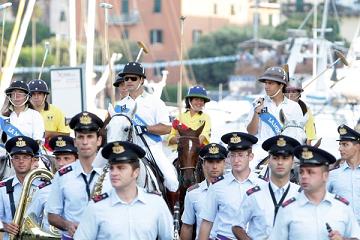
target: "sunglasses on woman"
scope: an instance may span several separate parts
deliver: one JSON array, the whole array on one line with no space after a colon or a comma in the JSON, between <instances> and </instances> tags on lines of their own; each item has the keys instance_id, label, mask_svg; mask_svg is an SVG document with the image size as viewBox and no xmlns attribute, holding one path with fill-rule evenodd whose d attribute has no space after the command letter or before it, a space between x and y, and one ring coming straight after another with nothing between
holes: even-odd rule
<instances>
[{"instance_id":1,"label":"sunglasses on woman","mask_svg":"<svg viewBox=\"0 0 360 240\"><path fill-rule=\"evenodd\" d=\"M126 81L129 81L130 80L134 82L138 80L139 78L140 77L135 77L128 76L124 77L125 82Z\"/></svg>"}]
</instances>

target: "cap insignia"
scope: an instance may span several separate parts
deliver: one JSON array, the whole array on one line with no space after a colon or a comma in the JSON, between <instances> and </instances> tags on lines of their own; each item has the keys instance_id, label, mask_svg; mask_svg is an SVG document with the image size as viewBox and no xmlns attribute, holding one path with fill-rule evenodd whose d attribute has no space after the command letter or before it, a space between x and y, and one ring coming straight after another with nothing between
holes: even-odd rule
<instances>
[{"instance_id":1,"label":"cap insignia","mask_svg":"<svg viewBox=\"0 0 360 240\"><path fill-rule=\"evenodd\" d=\"M347 133L347 132L346 128L342 127L339 129L339 134L342 135L348 134Z\"/></svg>"},{"instance_id":2,"label":"cap insignia","mask_svg":"<svg viewBox=\"0 0 360 240\"><path fill-rule=\"evenodd\" d=\"M119 154L125 151L124 147L123 146L118 144L119 143L115 143L113 147L112 148L113 153L118 154Z\"/></svg>"},{"instance_id":3,"label":"cap insignia","mask_svg":"<svg viewBox=\"0 0 360 240\"><path fill-rule=\"evenodd\" d=\"M18 138L18 141L16 141L16 147L25 147L26 145L26 141L23 140L23 138Z\"/></svg>"},{"instance_id":4,"label":"cap insignia","mask_svg":"<svg viewBox=\"0 0 360 240\"><path fill-rule=\"evenodd\" d=\"M315 156L313 156L313 152L309 150L306 148L304 148L301 156L302 156L303 159L311 159Z\"/></svg>"},{"instance_id":5,"label":"cap insignia","mask_svg":"<svg viewBox=\"0 0 360 240\"><path fill-rule=\"evenodd\" d=\"M88 113L84 113L80 118L80 124L87 125L91 124L92 120L91 117L86 114Z\"/></svg>"},{"instance_id":6,"label":"cap insignia","mask_svg":"<svg viewBox=\"0 0 360 240\"><path fill-rule=\"evenodd\" d=\"M66 146L66 142L61 138L63 137L59 137L55 144L56 144L57 147L65 147Z\"/></svg>"},{"instance_id":7,"label":"cap insignia","mask_svg":"<svg viewBox=\"0 0 360 240\"><path fill-rule=\"evenodd\" d=\"M209 151L210 154L218 154L219 152L219 148L216 146L211 146L208 151Z\"/></svg>"},{"instance_id":8,"label":"cap insignia","mask_svg":"<svg viewBox=\"0 0 360 240\"><path fill-rule=\"evenodd\" d=\"M236 144L237 143L241 142L241 139L238 135L234 134L230 139L230 143Z\"/></svg>"},{"instance_id":9,"label":"cap insignia","mask_svg":"<svg viewBox=\"0 0 360 240\"><path fill-rule=\"evenodd\" d=\"M286 146L286 140L285 142L284 138L279 138L277 141L277 145L278 147L282 147Z\"/></svg>"}]
</instances>

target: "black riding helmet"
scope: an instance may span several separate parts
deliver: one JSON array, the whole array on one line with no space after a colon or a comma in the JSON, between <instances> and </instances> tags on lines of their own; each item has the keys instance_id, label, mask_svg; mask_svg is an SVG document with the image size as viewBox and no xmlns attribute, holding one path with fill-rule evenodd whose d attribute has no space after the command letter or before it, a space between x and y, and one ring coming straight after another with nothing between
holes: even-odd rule
<instances>
[{"instance_id":1,"label":"black riding helmet","mask_svg":"<svg viewBox=\"0 0 360 240\"><path fill-rule=\"evenodd\" d=\"M5 90L6 95L10 94L13 90L19 90L23 91L27 94L31 93L30 92L27 84L23 81L21 80L17 80L19 81L15 81L11 83L9 87Z\"/></svg>"},{"instance_id":2,"label":"black riding helmet","mask_svg":"<svg viewBox=\"0 0 360 240\"><path fill-rule=\"evenodd\" d=\"M137 62L130 62L126 64L122 72L118 74L119 77L123 77L128 74L131 74L143 77L144 78L146 78L145 71L145 70L141 64Z\"/></svg>"},{"instance_id":3,"label":"black riding helmet","mask_svg":"<svg viewBox=\"0 0 360 240\"><path fill-rule=\"evenodd\" d=\"M46 95L50 93L47 85L46 82L40 79L35 79L31 81L28 84L29 89L30 93L37 92L41 92L46 94Z\"/></svg>"}]
</instances>

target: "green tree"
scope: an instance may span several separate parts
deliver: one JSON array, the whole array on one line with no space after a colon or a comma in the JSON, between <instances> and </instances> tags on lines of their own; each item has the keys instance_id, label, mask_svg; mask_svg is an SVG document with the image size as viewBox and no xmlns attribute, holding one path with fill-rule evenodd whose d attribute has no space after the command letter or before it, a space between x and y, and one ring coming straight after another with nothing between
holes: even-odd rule
<instances>
[{"instance_id":1,"label":"green tree","mask_svg":"<svg viewBox=\"0 0 360 240\"><path fill-rule=\"evenodd\" d=\"M235 26L229 26L219 29L218 31L214 32L202 37L197 44L196 44L189 50L188 54L188 58L192 59L197 58L215 57L217 56L232 55L236 54L239 42L250 39L252 36L247 29L242 28ZM204 85L212 85L216 86L220 83L227 83L228 75L231 75L234 71L235 66L235 62L226 62L224 63L216 63L201 65L193 65L192 68L195 77L198 82Z\"/></svg>"}]
</instances>

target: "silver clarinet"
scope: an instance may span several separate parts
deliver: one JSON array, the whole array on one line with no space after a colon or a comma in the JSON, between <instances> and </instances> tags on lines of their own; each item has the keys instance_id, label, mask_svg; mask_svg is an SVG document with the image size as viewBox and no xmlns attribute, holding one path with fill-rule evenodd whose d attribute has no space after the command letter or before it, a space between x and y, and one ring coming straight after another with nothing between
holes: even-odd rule
<instances>
[{"instance_id":1,"label":"silver clarinet","mask_svg":"<svg viewBox=\"0 0 360 240\"><path fill-rule=\"evenodd\" d=\"M179 202L176 202L175 206L174 207L174 216L173 214L174 222L174 231L173 240L179 240L180 238L179 232L180 228L180 224L179 220L180 216L180 211Z\"/></svg>"}]
</instances>

